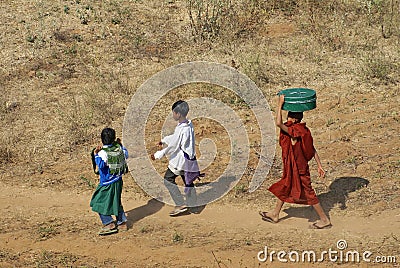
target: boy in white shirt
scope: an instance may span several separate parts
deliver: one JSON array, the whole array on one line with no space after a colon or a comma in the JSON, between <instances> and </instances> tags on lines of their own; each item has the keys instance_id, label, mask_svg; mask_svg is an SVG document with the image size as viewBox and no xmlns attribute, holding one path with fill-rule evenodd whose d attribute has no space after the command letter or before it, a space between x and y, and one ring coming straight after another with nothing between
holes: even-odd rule
<instances>
[{"instance_id":1,"label":"boy in white shirt","mask_svg":"<svg viewBox=\"0 0 400 268\"><path fill-rule=\"evenodd\" d=\"M189 111L189 106L186 101L179 100L172 105L173 119L178 122L178 123L173 134L165 137L161 141L158 145L161 146L165 144L165 148L161 149L151 156L152 160L160 159L165 155L169 155L169 164L164 176L165 181L164 182L171 195L176 205L174 210L170 212L170 216L176 216L189 210L185 203L183 196L178 187L175 180L177 176L181 176L185 185L186 189L189 189L187 196L194 198L195 194L193 180L185 180L185 166L190 161L195 161L195 136L192 122L186 118Z\"/></svg>"}]
</instances>

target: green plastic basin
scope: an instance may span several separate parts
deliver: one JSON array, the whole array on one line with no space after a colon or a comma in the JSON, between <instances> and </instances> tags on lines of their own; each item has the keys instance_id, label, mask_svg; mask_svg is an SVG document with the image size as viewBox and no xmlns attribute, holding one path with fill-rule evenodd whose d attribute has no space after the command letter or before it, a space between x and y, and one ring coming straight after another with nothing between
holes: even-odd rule
<instances>
[{"instance_id":1,"label":"green plastic basin","mask_svg":"<svg viewBox=\"0 0 400 268\"><path fill-rule=\"evenodd\" d=\"M297 112L302 112L314 109L316 108L316 93L314 90L305 88L291 88L289 89L281 90L278 94L278 95L282 95L282 93L285 97L285 101L282 108L283 110Z\"/></svg>"}]
</instances>

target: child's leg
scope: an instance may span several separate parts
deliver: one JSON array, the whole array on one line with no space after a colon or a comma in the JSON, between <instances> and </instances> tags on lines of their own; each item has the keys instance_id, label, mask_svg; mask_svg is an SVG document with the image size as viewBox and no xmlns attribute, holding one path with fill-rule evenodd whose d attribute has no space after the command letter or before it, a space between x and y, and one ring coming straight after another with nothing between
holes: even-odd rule
<instances>
[{"instance_id":1,"label":"child's leg","mask_svg":"<svg viewBox=\"0 0 400 268\"><path fill-rule=\"evenodd\" d=\"M330 221L326 214L325 213L320 203L315 204L317 205L313 205L314 208L320 218L320 223L317 222L313 225L317 224L317 227L323 227L329 225L330 225Z\"/></svg>"},{"instance_id":2,"label":"child's leg","mask_svg":"<svg viewBox=\"0 0 400 268\"><path fill-rule=\"evenodd\" d=\"M120 210L117 216L117 225L120 225L127 222L127 218L125 212L122 210L121 212Z\"/></svg>"},{"instance_id":3,"label":"child's leg","mask_svg":"<svg viewBox=\"0 0 400 268\"><path fill-rule=\"evenodd\" d=\"M105 226L109 226L111 229L114 228L115 228L114 220L112 216L110 215L104 215L99 213L99 215L103 225Z\"/></svg>"},{"instance_id":4,"label":"child's leg","mask_svg":"<svg viewBox=\"0 0 400 268\"><path fill-rule=\"evenodd\" d=\"M122 231L126 231L128 230L127 219L126 215L122 207L121 206L122 210L120 210L117 216L117 223L118 229Z\"/></svg>"},{"instance_id":5,"label":"child's leg","mask_svg":"<svg viewBox=\"0 0 400 268\"><path fill-rule=\"evenodd\" d=\"M114 220L111 215L104 215L99 213L100 218L103 224L103 226L100 230L98 234L101 235L107 235L118 232L118 230L116 224L115 225Z\"/></svg>"},{"instance_id":6,"label":"child's leg","mask_svg":"<svg viewBox=\"0 0 400 268\"><path fill-rule=\"evenodd\" d=\"M279 217L279 215L281 210L284 203L284 202L278 199L277 203L274 210L273 215L277 217L278 219Z\"/></svg>"},{"instance_id":7,"label":"child's leg","mask_svg":"<svg viewBox=\"0 0 400 268\"><path fill-rule=\"evenodd\" d=\"M186 203L189 207L193 207L197 206L197 197L196 190L194 184L194 183L189 184L191 185L186 185L185 177L182 174L182 179L185 185Z\"/></svg>"},{"instance_id":8,"label":"child's leg","mask_svg":"<svg viewBox=\"0 0 400 268\"><path fill-rule=\"evenodd\" d=\"M164 183L167 188L168 189L173 200L177 207L185 206L184 205L184 199L177 185L175 180L177 176L176 174L175 174L168 168L164 176Z\"/></svg>"}]
</instances>

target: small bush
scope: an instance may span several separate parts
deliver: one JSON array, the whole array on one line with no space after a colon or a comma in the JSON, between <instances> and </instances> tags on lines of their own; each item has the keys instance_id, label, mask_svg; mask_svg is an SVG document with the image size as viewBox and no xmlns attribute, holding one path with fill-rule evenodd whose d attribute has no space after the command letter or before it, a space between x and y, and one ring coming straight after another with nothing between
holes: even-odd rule
<instances>
[{"instance_id":1,"label":"small bush","mask_svg":"<svg viewBox=\"0 0 400 268\"><path fill-rule=\"evenodd\" d=\"M384 56L378 56L372 55L374 56L367 57L364 61L364 65L363 69L364 75L366 79L371 79L384 84L392 83L395 81L394 80L391 76L392 72L397 69L394 63L388 58Z\"/></svg>"},{"instance_id":2,"label":"small bush","mask_svg":"<svg viewBox=\"0 0 400 268\"><path fill-rule=\"evenodd\" d=\"M55 236L55 235L59 234L59 231L57 230L59 226L59 224L55 223L52 220L48 223L41 223L38 227L36 232L37 232L38 239L43 241Z\"/></svg>"},{"instance_id":3,"label":"small bush","mask_svg":"<svg viewBox=\"0 0 400 268\"><path fill-rule=\"evenodd\" d=\"M197 39L204 40L208 40L213 39L218 36L224 19L228 16L231 9L232 5L230 0L187 0L187 7L190 20L190 24L192 31L193 36Z\"/></svg>"},{"instance_id":4,"label":"small bush","mask_svg":"<svg viewBox=\"0 0 400 268\"><path fill-rule=\"evenodd\" d=\"M182 242L184 239L183 235L177 232L174 233L172 238L173 242L178 243L178 242Z\"/></svg>"}]
</instances>

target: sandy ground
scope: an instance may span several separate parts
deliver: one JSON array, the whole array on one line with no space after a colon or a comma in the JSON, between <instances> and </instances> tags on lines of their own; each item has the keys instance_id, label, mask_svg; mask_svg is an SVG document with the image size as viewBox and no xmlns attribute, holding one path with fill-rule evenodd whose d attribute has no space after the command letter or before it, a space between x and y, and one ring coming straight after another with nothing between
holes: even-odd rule
<instances>
[{"instance_id":1,"label":"sandy ground","mask_svg":"<svg viewBox=\"0 0 400 268\"><path fill-rule=\"evenodd\" d=\"M129 220L129 231L103 237L97 235L98 217L87 208L91 192L78 193L71 191L57 191L19 186L15 187L2 183L0 208L3 213L3 221L0 246L3 259L0 263L2 267L20 267L29 266L34 262L40 267L48 266L121 267L258 267L266 266L279 267L283 265L276 256L263 262L258 260L257 254L267 247L269 251L302 251L313 250L320 257L322 251L331 249L339 252L336 243L340 240L347 241L347 248L341 252L357 250L361 254L366 251L372 251L371 262L378 256L398 256L398 237L400 225L400 209L391 210L367 218L355 215L331 215L333 227L327 230L308 230L309 222L306 218L296 217L287 217L278 224L267 223L261 220L256 209L243 205L223 205L218 203L207 205L199 214L190 214L172 218L167 215L171 208L153 199L136 198L129 193L124 193L124 204ZM373 264L361 260L361 263L343 262L343 266L355 266L368 267ZM333 266L341 261L331 262L326 254L324 263L316 263L315 267L326 266ZM293 267L308 267L312 264L306 261L298 263L289 261ZM304 208L305 213L310 209Z\"/></svg>"}]
</instances>

